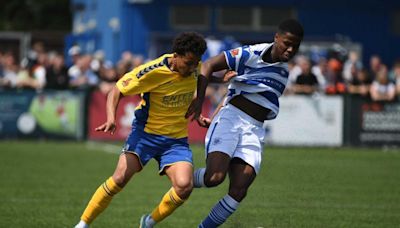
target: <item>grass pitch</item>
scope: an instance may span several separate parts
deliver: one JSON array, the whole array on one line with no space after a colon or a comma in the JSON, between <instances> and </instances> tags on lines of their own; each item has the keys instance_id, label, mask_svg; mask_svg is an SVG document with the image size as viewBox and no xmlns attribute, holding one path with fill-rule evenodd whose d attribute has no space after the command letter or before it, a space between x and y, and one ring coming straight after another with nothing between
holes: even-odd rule
<instances>
[{"instance_id":1,"label":"grass pitch","mask_svg":"<svg viewBox=\"0 0 400 228\"><path fill-rule=\"evenodd\" d=\"M236 212L223 227L248 228L267 227L400 227L400 152L395 150L384 152L379 149L307 148L271 148L267 146L263 158L262 170L250 189L249 193ZM0 141L0 227L73 227L77 222L89 199L98 186L112 174L118 158L118 154L106 152L118 150L122 143L115 147L95 144L67 142ZM156 162L151 161L142 172L135 176L122 192L117 195L107 210L93 223L92 227L137 227L140 216L151 211L170 186L167 178L158 176ZM195 227L208 213L211 207L226 193L227 181L222 186L210 189L195 189L188 201L171 216L157 226L159 227ZM204 166L204 155L202 146L192 146L196 167Z\"/></svg>"}]
</instances>

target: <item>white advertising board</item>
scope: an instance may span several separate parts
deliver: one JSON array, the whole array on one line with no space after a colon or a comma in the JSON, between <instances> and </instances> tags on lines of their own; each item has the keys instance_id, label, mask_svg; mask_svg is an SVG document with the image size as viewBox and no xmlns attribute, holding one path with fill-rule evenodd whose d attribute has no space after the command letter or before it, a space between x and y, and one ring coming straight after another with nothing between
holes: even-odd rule
<instances>
[{"instance_id":1,"label":"white advertising board","mask_svg":"<svg viewBox=\"0 0 400 228\"><path fill-rule=\"evenodd\" d=\"M343 102L343 98L338 96L310 96L293 95L280 97L280 110L277 119L265 122L267 133L265 140L267 144L277 145L300 146L341 146L343 143L343 113L344 107Z\"/></svg>"}]
</instances>

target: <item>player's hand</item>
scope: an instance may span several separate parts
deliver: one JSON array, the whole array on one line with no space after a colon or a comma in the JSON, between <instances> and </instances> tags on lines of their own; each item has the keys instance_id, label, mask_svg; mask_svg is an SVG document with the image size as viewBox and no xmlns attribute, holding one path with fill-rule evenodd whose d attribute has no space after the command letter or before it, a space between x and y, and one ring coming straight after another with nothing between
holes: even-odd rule
<instances>
[{"instance_id":1,"label":"player's hand","mask_svg":"<svg viewBox=\"0 0 400 228\"><path fill-rule=\"evenodd\" d=\"M107 122L103 124L96 128L95 127L95 131L111 132L109 133L112 135L114 134L116 129L116 125L115 122L109 121L107 121Z\"/></svg>"},{"instance_id":2,"label":"player's hand","mask_svg":"<svg viewBox=\"0 0 400 228\"><path fill-rule=\"evenodd\" d=\"M191 121L196 120L194 119L198 120L201 114L202 110L202 103L204 102L196 97L192 100L192 101L185 115L185 118L188 118L193 115L193 118L192 116Z\"/></svg>"},{"instance_id":3,"label":"player's hand","mask_svg":"<svg viewBox=\"0 0 400 228\"><path fill-rule=\"evenodd\" d=\"M200 115L198 119L196 119L198 124L199 124L199 126L207 128L209 127L211 123L211 119L209 118L203 117L205 116Z\"/></svg>"},{"instance_id":4,"label":"player's hand","mask_svg":"<svg viewBox=\"0 0 400 228\"><path fill-rule=\"evenodd\" d=\"M224 75L223 78L223 83L229 82L233 77L237 76L237 72L231 70L227 70Z\"/></svg>"}]
</instances>

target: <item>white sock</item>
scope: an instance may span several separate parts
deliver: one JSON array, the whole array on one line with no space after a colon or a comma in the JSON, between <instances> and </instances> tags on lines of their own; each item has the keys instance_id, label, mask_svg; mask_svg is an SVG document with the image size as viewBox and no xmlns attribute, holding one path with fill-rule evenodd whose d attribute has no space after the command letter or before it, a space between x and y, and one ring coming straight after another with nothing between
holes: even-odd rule
<instances>
[{"instance_id":1,"label":"white sock","mask_svg":"<svg viewBox=\"0 0 400 228\"><path fill-rule=\"evenodd\" d=\"M204 177L206 169L204 168L200 168L196 170L195 170L193 175L194 187L197 188L206 187L204 183Z\"/></svg>"},{"instance_id":2,"label":"white sock","mask_svg":"<svg viewBox=\"0 0 400 228\"><path fill-rule=\"evenodd\" d=\"M80 220L80 222L73 228L89 228L89 225L87 224L82 220Z\"/></svg>"},{"instance_id":3,"label":"white sock","mask_svg":"<svg viewBox=\"0 0 400 228\"><path fill-rule=\"evenodd\" d=\"M153 227L156 223L151 216L150 214L146 219L146 221L145 222L147 227Z\"/></svg>"}]
</instances>

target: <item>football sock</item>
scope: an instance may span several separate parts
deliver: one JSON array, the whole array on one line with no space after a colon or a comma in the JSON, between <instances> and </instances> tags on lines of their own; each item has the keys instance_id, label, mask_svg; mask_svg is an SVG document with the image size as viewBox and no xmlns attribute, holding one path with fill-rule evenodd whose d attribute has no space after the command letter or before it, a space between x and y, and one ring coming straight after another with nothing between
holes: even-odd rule
<instances>
[{"instance_id":1,"label":"football sock","mask_svg":"<svg viewBox=\"0 0 400 228\"><path fill-rule=\"evenodd\" d=\"M194 187L197 188L206 187L204 183L205 168L202 168L195 170L193 176Z\"/></svg>"},{"instance_id":2,"label":"football sock","mask_svg":"<svg viewBox=\"0 0 400 228\"><path fill-rule=\"evenodd\" d=\"M85 223L85 222L81 220L74 228L89 228L89 225Z\"/></svg>"},{"instance_id":3,"label":"football sock","mask_svg":"<svg viewBox=\"0 0 400 228\"><path fill-rule=\"evenodd\" d=\"M151 218L157 223L161 221L168 216L177 208L181 205L182 205L185 200L180 198L176 193L174 189L175 188L171 188L163 197L161 201L157 207L155 208L151 214Z\"/></svg>"},{"instance_id":4,"label":"football sock","mask_svg":"<svg viewBox=\"0 0 400 228\"><path fill-rule=\"evenodd\" d=\"M218 226L224 223L231 214L232 215L239 205L237 201L227 194L214 206L209 214L202 222L199 226L199 228L213 228Z\"/></svg>"},{"instance_id":5,"label":"football sock","mask_svg":"<svg viewBox=\"0 0 400 228\"><path fill-rule=\"evenodd\" d=\"M92 197L81 217L81 220L85 222L86 224L90 224L109 204L111 202L112 198L114 195L122 190L122 188L117 185L112 178L113 177L110 177L98 188Z\"/></svg>"}]
</instances>

